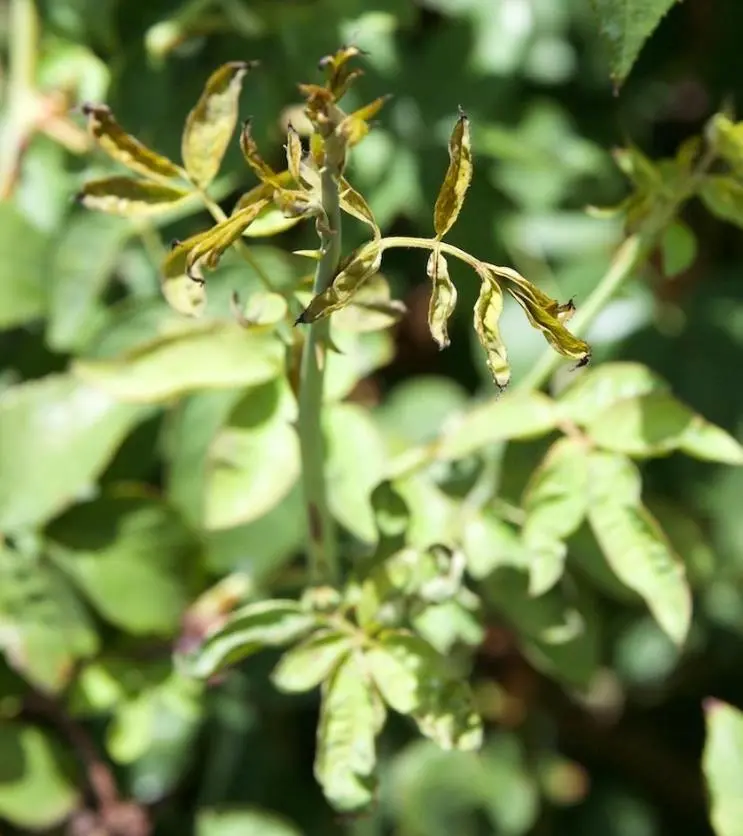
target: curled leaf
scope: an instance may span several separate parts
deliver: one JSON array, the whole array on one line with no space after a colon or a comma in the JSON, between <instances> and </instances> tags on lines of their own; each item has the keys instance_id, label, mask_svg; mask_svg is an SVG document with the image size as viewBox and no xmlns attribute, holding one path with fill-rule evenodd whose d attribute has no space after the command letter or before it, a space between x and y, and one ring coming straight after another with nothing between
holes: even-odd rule
<instances>
[{"instance_id":1,"label":"curled leaf","mask_svg":"<svg viewBox=\"0 0 743 836\"><path fill-rule=\"evenodd\" d=\"M381 232L370 207L362 195L354 189L346 179L342 177L340 183L340 192L339 196L341 209L371 227L376 240L381 239Z\"/></svg>"},{"instance_id":2,"label":"curled leaf","mask_svg":"<svg viewBox=\"0 0 743 836\"><path fill-rule=\"evenodd\" d=\"M235 128L238 114L238 102L243 80L248 71L255 66L254 62L230 62L221 66L210 76L198 101L187 117L182 138L182 157L188 174L201 187L208 185L217 174Z\"/></svg>"},{"instance_id":3,"label":"curled leaf","mask_svg":"<svg viewBox=\"0 0 743 836\"><path fill-rule=\"evenodd\" d=\"M173 209L174 205L190 196L187 191L158 183L121 176L116 176L88 182L76 196L77 200L86 208L124 217L138 217L157 214Z\"/></svg>"},{"instance_id":4,"label":"curled leaf","mask_svg":"<svg viewBox=\"0 0 743 836\"><path fill-rule=\"evenodd\" d=\"M204 235L199 237L187 253L186 262L186 272L190 274L194 266L201 261L208 269L215 269L225 250L238 240L247 228L267 204L266 200L260 200L247 206L213 227Z\"/></svg>"},{"instance_id":5,"label":"curled leaf","mask_svg":"<svg viewBox=\"0 0 743 836\"><path fill-rule=\"evenodd\" d=\"M240 147L246 161L261 182L277 187L281 185L278 181L279 176L267 162L261 156L254 138L252 134L252 124L250 120L246 120L243 124L240 136Z\"/></svg>"},{"instance_id":6,"label":"curled leaf","mask_svg":"<svg viewBox=\"0 0 743 836\"><path fill-rule=\"evenodd\" d=\"M461 111L449 141L449 152L450 162L434 208L434 226L436 237L440 240L454 224L460 212L472 178L473 168L470 137L469 121L465 113Z\"/></svg>"},{"instance_id":7,"label":"curled leaf","mask_svg":"<svg viewBox=\"0 0 743 836\"><path fill-rule=\"evenodd\" d=\"M299 183L300 180L300 171L302 159L302 148L300 136L290 123L287 133L287 142L286 149L288 170L292 178Z\"/></svg>"},{"instance_id":8,"label":"curled leaf","mask_svg":"<svg viewBox=\"0 0 743 836\"><path fill-rule=\"evenodd\" d=\"M482 282L479 295L474 308L474 326L479 341L485 351L487 364L497 386L502 389L506 387L510 380L510 368L508 362L506 347L502 339L499 328L499 321L503 307L503 293L497 282L485 276Z\"/></svg>"},{"instance_id":9,"label":"curled leaf","mask_svg":"<svg viewBox=\"0 0 743 836\"><path fill-rule=\"evenodd\" d=\"M323 57L319 63L320 68L326 70L328 77L327 88L337 101L343 96L353 82L364 73L360 68L353 68L349 65L351 60L361 54L361 50L354 46L344 46L333 54Z\"/></svg>"},{"instance_id":10,"label":"curled leaf","mask_svg":"<svg viewBox=\"0 0 743 836\"><path fill-rule=\"evenodd\" d=\"M358 290L370 278L378 272L381 264L382 254L378 241L371 241L357 249L348 259L327 290L313 298L310 303L297 320L297 324L313 322L328 316L332 313L346 306Z\"/></svg>"},{"instance_id":11,"label":"curled leaf","mask_svg":"<svg viewBox=\"0 0 743 836\"><path fill-rule=\"evenodd\" d=\"M179 166L166 157L154 152L134 137L124 131L115 119L110 109L104 105L83 104L82 110L87 119L89 131L100 147L111 157L131 170L148 177L170 178L182 176L182 171Z\"/></svg>"},{"instance_id":12,"label":"curled leaf","mask_svg":"<svg viewBox=\"0 0 743 836\"><path fill-rule=\"evenodd\" d=\"M439 250L435 249L430 255L427 264L427 274L433 285L429 303L428 318L429 329L432 337L441 349L446 348L450 343L447 326L448 321L454 311L457 300L457 291L449 275L447 262Z\"/></svg>"},{"instance_id":13,"label":"curled leaf","mask_svg":"<svg viewBox=\"0 0 743 836\"><path fill-rule=\"evenodd\" d=\"M344 117L337 126L336 133L347 147L352 147L360 142L369 132L369 123L377 114L391 96L382 96Z\"/></svg>"}]
</instances>

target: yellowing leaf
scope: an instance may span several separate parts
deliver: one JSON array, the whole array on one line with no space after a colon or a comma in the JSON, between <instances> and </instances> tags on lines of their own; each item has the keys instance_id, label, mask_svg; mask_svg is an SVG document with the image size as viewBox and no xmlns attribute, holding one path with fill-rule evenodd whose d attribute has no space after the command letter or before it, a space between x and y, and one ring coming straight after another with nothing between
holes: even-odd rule
<instances>
[{"instance_id":1,"label":"yellowing leaf","mask_svg":"<svg viewBox=\"0 0 743 836\"><path fill-rule=\"evenodd\" d=\"M356 191L343 176L340 182L340 193L339 197L340 201L341 209L371 227L373 231L376 241L381 237L381 233L373 214L368 204L361 194Z\"/></svg>"},{"instance_id":2,"label":"yellowing leaf","mask_svg":"<svg viewBox=\"0 0 743 836\"><path fill-rule=\"evenodd\" d=\"M734 123L727 117L722 114L716 114L711 121L709 129L713 144L719 154L735 171L739 175L743 174L743 122Z\"/></svg>"},{"instance_id":3,"label":"yellowing leaf","mask_svg":"<svg viewBox=\"0 0 743 836\"><path fill-rule=\"evenodd\" d=\"M502 389L506 387L510 380L510 368L508 362L506 347L501 337L499 326L499 321L503 306L503 293L497 282L486 279L482 282L479 295L474 308L474 326L479 341L486 353L487 365L497 386Z\"/></svg>"},{"instance_id":4,"label":"yellowing leaf","mask_svg":"<svg viewBox=\"0 0 743 836\"><path fill-rule=\"evenodd\" d=\"M177 312L186 316L197 317L203 313L206 305L206 294L205 283L201 275L188 275L184 273L174 276L162 276L161 281L161 289L164 297L170 306Z\"/></svg>"},{"instance_id":5,"label":"yellowing leaf","mask_svg":"<svg viewBox=\"0 0 743 836\"><path fill-rule=\"evenodd\" d=\"M470 138L469 119L461 111L449 141L449 152L450 162L434 208L434 227L437 239L441 239L456 221L461 209L472 178L473 168Z\"/></svg>"},{"instance_id":6,"label":"yellowing leaf","mask_svg":"<svg viewBox=\"0 0 743 836\"><path fill-rule=\"evenodd\" d=\"M325 317L347 305L358 290L366 281L378 272L381 264L382 254L377 241L372 241L362 246L351 255L346 264L337 275L328 289L314 297L310 303L297 320L297 324L304 323L311 323Z\"/></svg>"},{"instance_id":7,"label":"yellowing leaf","mask_svg":"<svg viewBox=\"0 0 743 836\"><path fill-rule=\"evenodd\" d=\"M261 156L252 133L251 121L247 120L243 125L240 135L240 147L246 161L261 182L277 186L281 185L278 181L279 176L267 162Z\"/></svg>"},{"instance_id":8,"label":"yellowing leaf","mask_svg":"<svg viewBox=\"0 0 743 836\"><path fill-rule=\"evenodd\" d=\"M428 311L428 323L431 336L441 349L446 348L450 343L447 326L448 321L455 308L457 300L457 290L449 276L447 262L443 256L437 248L430 254L427 264L427 274L433 284Z\"/></svg>"},{"instance_id":9,"label":"yellowing leaf","mask_svg":"<svg viewBox=\"0 0 743 836\"><path fill-rule=\"evenodd\" d=\"M205 234L199 238L187 252L186 261L186 272L190 273L194 265L202 263L210 269L214 269L226 249L238 240L267 204L266 200L261 200L253 204L247 206L214 226ZM186 246L184 241L180 248Z\"/></svg>"},{"instance_id":10,"label":"yellowing leaf","mask_svg":"<svg viewBox=\"0 0 743 836\"><path fill-rule=\"evenodd\" d=\"M243 80L248 71L255 65L248 62L229 62L217 69L210 77L196 105L187 117L182 140L182 157L189 176L201 187L208 185L217 174L236 125L238 114L238 102Z\"/></svg>"},{"instance_id":11,"label":"yellowing leaf","mask_svg":"<svg viewBox=\"0 0 743 836\"><path fill-rule=\"evenodd\" d=\"M86 183L77 196L77 200L86 208L124 217L138 217L163 213L173 209L177 203L191 197L187 191L153 182L121 176L115 176Z\"/></svg>"},{"instance_id":12,"label":"yellowing leaf","mask_svg":"<svg viewBox=\"0 0 743 836\"><path fill-rule=\"evenodd\" d=\"M378 98L342 119L336 130L336 134L342 139L347 147L352 147L357 144L365 137L369 130L369 121L375 117L390 96L384 96Z\"/></svg>"},{"instance_id":13,"label":"yellowing leaf","mask_svg":"<svg viewBox=\"0 0 743 836\"><path fill-rule=\"evenodd\" d=\"M320 68L325 69L328 75L327 88L337 101L341 98L355 79L364 74L359 68L353 69L348 65L351 60L361 54L360 48L353 46L345 46L333 54L323 57L319 63Z\"/></svg>"},{"instance_id":14,"label":"yellowing leaf","mask_svg":"<svg viewBox=\"0 0 743 836\"><path fill-rule=\"evenodd\" d=\"M287 142L286 149L288 170L292 177L296 182L300 182L300 172L302 157L302 148L300 136L293 126L289 124L287 134Z\"/></svg>"},{"instance_id":15,"label":"yellowing leaf","mask_svg":"<svg viewBox=\"0 0 743 836\"><path fill-rule=\"evenodd\" d=\"M183 172L180 167L167 158L151 150L134 137L126 133L116 121L110 109L104 105L85 104L82 109L88 120L88 129L100 147L115 160L133 171L148 177L172 178L181 176Z\"/></svg>"}]
</instances>

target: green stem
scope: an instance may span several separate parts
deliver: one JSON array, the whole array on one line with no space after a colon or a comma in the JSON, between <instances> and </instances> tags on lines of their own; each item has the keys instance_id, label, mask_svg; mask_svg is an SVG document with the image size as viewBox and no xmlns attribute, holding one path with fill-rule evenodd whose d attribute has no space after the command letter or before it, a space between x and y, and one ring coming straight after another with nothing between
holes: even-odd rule
<instances>
[{"instance_id":1,"label":"green stem","mask_svg":"<svg viewBox=\"0 0 743 836\"><path fill-rule=\"evenodd\" d=\"M321 424L323 389L329 333L329 319L323 319L309 325L301 359L298 424L302 465L302 478L307 518L310 573L315 583L332 582L337 579L338 572L334 523L328 505L325 472L325 442ZM341 238L341 219L338 184L331 169L326 165L321 177L323 207L326 215L326 223L319 226L323 256L318 263L314 281L313 294L318 295L326 290L336 274L340 258Z\"/></svg>"}]
</instances>

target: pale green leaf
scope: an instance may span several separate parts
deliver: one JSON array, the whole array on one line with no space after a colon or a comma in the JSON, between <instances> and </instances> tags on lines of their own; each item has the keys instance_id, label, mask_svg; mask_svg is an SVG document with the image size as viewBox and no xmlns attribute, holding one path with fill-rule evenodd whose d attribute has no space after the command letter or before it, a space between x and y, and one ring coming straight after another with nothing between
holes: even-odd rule
<instances>
[{"instance_id":1,"label":"pale green leaf","mask_svg":"<svg viewBox=\"0 0 743 836\"><path fill-rule=\"evenodd\" d=\"M545 434L556 427L560 420L556 405L546 396L537 392L513 392L492 398L474 407L457 421L452 421L444 430L436 447L436 458L447 460L462 458L498 441L531 438Z\"/></svg>"},{"instance_id":2,"label":"pale green leaf","mask_svg":"<svg viewBox=\"0 0 743 836\"><path fill-rule=\"evenodd\" d=\"M680 439L679 449L686 454L702 460L720 462L732 465L743 465L743 446L734 438L724 430L710 423L697 414Z\"/></svg>"},{"instance_id":3,"label":"pale green leaf","mask_svg":"<svg viewBox=\"0 0 743 836\"><path fill-rule=\"evenodd\" d=\"M232 614L225 625L208 637L192 659L186 660L186 668L191 675L201 678L209 677L224 667L237 662L266 647L279 647L302 639L316 624L315 617L303 609L297 601L276 599L248 604Z\"/></svg>"},{"instance_id":4,"label":"pale green leaf","mask_svg":"<svg viewBox=\"0 0 743 836\"><path fill-rule=\"evenodd\" d=\"M195 183L202 187L209 185L219 171L223 158L234 132L238 116L238 103L244 77L253 65L246 62L234 61L221 66L210 76L196 105L187 118L183 132L181 153L186 170Z\"/></svg>"},{"instance_id":5,"label":"pale green leaf","mask_svg":"<svg viewBox=\"0 0 743 836\"><path fill-rule=\"evenodd\" d=\"M302 220L302 216L286 216L282 210L273 204L267 204L259 213L253 222L244 230L243 235L250 238L269 237L282 233L294 227Z\"/></svg>"},{"instance_id":6,"label":"pale green leaf","mask_svg":"<svg viewBox=\"0 0 743 836\"><path fill-rule=\"evenodd\" d=\"M612 78L617 86L625 80L636 60L644 44L676 0L591 0L599 20L600 31L608 46Z\"/></svg>"},{"instance_id":7,"label":"pale green leaf","mask_svg":"<svg viewBox=\"0 0 743 836\"><path fill-rule=\"evenodd\" d=\"M287 820L273 813L256 807L240 806L229 806L224 809L203 809L198 812L196 822L196 836L301 836L300 830Z\"/></svg>"},{"instance_id":8,"label":"pale green leaf","mask_svg":"<svg viewBox=\"0 0 743 836\"><path fill-rule=\"evenodd\" d=\"M702 766L708 794L711 823L717 836L743 836L743 794L740 789L743 784L743 714L739 709L717 700L710 699L705 702L706 738L702 760Z\"/></svg>"},{"instance_id":9,"label":"pale green leaf","mask_svg":"<svg viewBox=\"0 0 743 836\"><path fill-rule=\"evenodd\" d=\"M8 388L0 394L0 530L6 531L43 522L75 501L78 496L91 489L124 438L148 412L139 407L119 403L106 394L67 375L55 375Z\"/></svg>"},{"instance_id":10,"label":"pale green leaf","mask_svg":"<svg viewBox=\"0 0 743 836\"><path fill-rule=\"evenodd\" d=\"M721 220L731 223L739 227L743 227L743 184L731 176L723 175L708 175L703 179L699 193L702 200L709 211Z\"/></svg>"},{"instance_id":11,"label":"pale green leaf","mask_svg":"<svg viewBox=\"0 0 743 836\"><path fill-rule=\"evenodd\" d=\"M120 400L136 402L155 402L169 399L194 390L256 385L278 377L283 367L284 351L280 342L270 334L250 332L233 323L209 323L204 327L160 337L112 360L78 360L73 367L75 375Z\"/></svg>"},{"instance_id":12,"label":"pale green leaf","mask_svg":"<svg viewBox=\"0 0 743 836\"><path fill-rule=\"evenodd\" d=\"M378 722L371 686L360 660L356 655L349 655L339 666L330 680L324 685L314 771L327 799L335 809L345 813L367 808L373 800L376 782L373 773L376 761L375 738Z\"/></svg>"},{"instance_id":13,"label":"pale green leaf","mask_svg":"<svg viewBox=\"0 0 743 836\"><path fill-rule=\"evenodd\" d=\"M313 689L329 678L340 663L353 647L353 640L350 634L332 630L319 631L286 652L274 669L271 677L274 684L279 690L290 693L303 692Z\"/></svg>"},{"instance_id":14,"label":"pale green leaf","mask_svg":"<svg viewBox=\"0 0 743 836\"><path fill-rule=\"evenodd\" d=\"M527 569L532 559L528 552L524 543L515 528L491 513L484 512L468 519L464 525L462 545L467 561L467 570L476 580L482 580L500 567L515 567Z\"/></svg>"},{"instance_id":15,"label":"pale green leaf","mask_svg":"<svg viewBox=\"0 0 743 836\"><path fill-rule=\"evenodd\" d=\"M0 727L0 750L2 757L0 764L0 816L17 827L33 830L46 830L61 824L77 807L80 801L76 783L68 773L59 748L45 732L33 726L15 723L2 723Z\"/></svg>"},{"instance_id":16,"label":"pale green leaf","mask_svg":"<svg viewBox=\"0 0 743 836\"><path fill-rule=\"evenodd\" d=\"M45 236L25 219L10 202L0 202L0 330L17 326L41 317L46 310L47 282L46 258L48 241Z\"/></svg>"},{"instance_id":17,"label":"pale green leaf","mask_svg":"<svg viewBox=\"0 0 743 836\"><path fill-rule=\"evenodd\" d=\"M668 277L672 277L684 272L692 265L696 257L698 247L696 237L690 228L680 221L676 220L666 228L661 241L661 251L664 274Z\"/></svg>"},{"instance_id":18,"label":"pale green leaf","mask_svg":"<svg viewBox=\"0 0 743 836\"><path fill-rule=\"evenodd\" d=\"M711 119L708 128L712 143L716 151L735 171L737 175L743 174L743 122L734 123L725 114L717 113Z\"/></svg>"},{"instance_id":19,"label":"pale green leaf","mask_svg":"<svg viewBox=\"0 0 743 836\"><path fill-rule=\"evenodd\" d=\"M623 583L641 596L659 625L677 645L683 644L689 628L692 611L691 596L683 565L657 523L640 501L640 476L635 466L627 459L616 454L596 452L590 456L590 500L588 516L591 527L612 570Z\"/></svg>"}]
</instances>

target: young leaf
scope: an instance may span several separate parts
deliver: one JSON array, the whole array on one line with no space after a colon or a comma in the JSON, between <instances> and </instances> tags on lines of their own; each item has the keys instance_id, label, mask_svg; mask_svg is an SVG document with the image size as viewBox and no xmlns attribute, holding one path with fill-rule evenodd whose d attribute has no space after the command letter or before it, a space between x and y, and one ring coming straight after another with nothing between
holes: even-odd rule
<instances>
[{"instance_id":1,"label":"young leaf","mask_svg":"<svg viewBox=\"0 0 743 836\"><path fill-rule=\"evenodd\" d=\"M448 267L446 260L439 250L435 249L429 256L427 264L427 274L432 282L432 290L429 303L428 316L428 323L431 336L441 349L446 348L450 343L447 326L448 321L454 311L457 300L457 291L449 276Z\"/></svg>"},{"instance_id":2,"label":"young leaf","mask_svg":"<svg viewBox=\"0 0 743 836\"><path fill-rule=\"evenodd\" d=\"M511 374L507 356L507 350L500 333L499 322L503 307L503 295L500 286L494 281L484 278L482 282L479 294L474 309L474 326L478 339L486 354L487 364L496 385L501 389L505 388L509 383Z\"/></svg>"},{"instance_id":3,"label":"young leaf","mask_svg":"<svg viewBox=\"0 0 743 836\"><path fill-rule=\"evenodd\" d=\"M185 662L189 674L199 678L208 678L220 670L245 658L267 647L280 647L298 640L308 633L316 624L315 616L304 610L297 601L276 599L252 603L234 612L224 626L208 636L193 658Z\"/></svg>"},{"instance_id":4,"label":"young leaf","mask_svg":"<svg viewBox=\"0 0 743 836\"><path fill-rule=\"evenodd\" d=\"M364 283L379 271L382 255L378 242L372 241L363 245L350 256L327 290L313 298L310 303L297 320L297 324L303 323L308 324L328 316L332 313L345 307Z\"/></svg>"},{"instance_id":5,"label":"young leaf","mask_svg":"<svg viewBox=\"0 0 743 836\"><path fill-rule=\"evenodd\" d=\"M182 157L186 170L193 181L202 188L210 184L218 172L236 125L238 114L238 103L244 77L256 64L247 62L230 62L221 66L210 76L198 101L187 117L182 138Z\"/></svg>"},{"instance_id":6,"label":"young leaf","mask_svg":"<svg viewBox=\"0 0 743 836\"><path fill-rule=\"evenodd\" d=\"M314 772L329 802L338 810L344 812L356 811L368 807L373 800L376 783L373 774L376 761L375 738L379 720L373 696L373 691L357 654L349 654L340 664L331 678L324 686L317 740L317 748Z\"/></svg>"},{"instance_id":7,"label":"young leaf","mask_svg":"<svg viewBox=\"0 0 743 836\"><path fill-rule=\"evenodd\" d=\"M182 169L169 159L149 149L134 137L126 133L118 124L108 106L85 104L82 109L87 118L89 131L101 148L115 160L135 172L150 178L170 178L182 176Z\"/></svg>"},{"instance_id":8,"label":"young leaf","mask_svg":"<svg viewBox=\"0 0 743 836\"><path fill-rule=\"evenodd\" d=\"M579 440L567 437L560 440L553 445L532 477L523 496L522 505L527 515L522 530L525 545L533 554L529 567L530 579L529 590L532 595L538 596L549 590L562 576L567 548L564 541L579 528L586 514L588 497L588 447Z\"/></svg>"},{"instance_id":9,"label":"young leaf","mask_svg":"<svg viewBox=\"0 0 743 836\"><path fill-rule=\"evenodd\" d=\"M688 226L677 220L666 228L661 241L661 250L664 274L668 277L673 277L687 270L694 262L697 252L697 241L695 235Z\"/></svg>"},{"instance_id":10,"label":"young leaf","mask_svg":"<svg viewBox=\"0 0 743 836\"><path fill-rule=\"evenodd\" d=\"M369 121L374 118L388 100L390 96L382 96L343 118L336 128L336 136L340 137L346 147L351 148L360 142L369 133Z\"/></svg>"},{"instance_id":11,"label":"young leaf","mask_svg":"<svg viewBox=\"0 0 743 836\"><path fill-rule=\"evenodd\" d=\"M706 739L702 760L702 766L708 793L711 823L717 836L740 836L743 819L743 796L740 791L743 784L743 714L738 708L710 698L704 705L706 724Z\"/></svg>"},{"instance_id":12,"label":"young leaf","mask_svg":"<svg viewBox=\"0 0 743 836\"><path fill-rule=\"evenodd\" d=\"M640 501L641 479L636 467L627 459L616 454L597 452L591 454L589 462L589 495L588 518L595 536L613 572L625 585L639 594L645 601L653 617L675 644L682 645L690 626L692 602L683 564L673 551L660 527Z\"/></svg>"},{"instance_id":13,"label":"young leaf","mask_svg":"<svg viewBox=\"0 0 743 836\"><path fill-rule=\"evenodd\" d=\"M599 20L600 31L608 46L612 78L617 87L626 79L643 45L653 32L661 20L676 0L591 0Z\"/></svg>"},{"instance_id":14,"label":"young leaf","mask_svg":"<svg viewBox=\"0 0 743 836\"><path fill-rule=\"evenodd\" d=\"M731 223L739 227L743 227L743 185L731 176L723 175L708 175L703 179L699 193L702 200L709 211L721 220Z\"/></svg>"},{"instance_id":15,"label":"young leaf","mask_svg":"<svg viewBox=\"0 0 743 836\"><path fill-rule=\"evenodd\" d=\"M434 227L437 239L441 239L456 221L461 209L472 178L473 168L470 137L469 120L464 112L461 111L449 141L449 152L450 162L434 208Z\"/></svg>"},{"instance_id":16,"label":"young leaf","mask_svg":"<svg viewBox=\"0 0 743 836\"><path fill-rule=\"evenodd\" d=\"M337 667L350 652L353 646L352 638L348 633L332 630L323 630L315 633L301 643L284 653L271 676L273 683L279 690L289 693L297 693L311 690L329 678Z\"/></svg>"},{"instance_id":17,"label":"young leaf","mask_svg":"<svg viewBox=\"0 0 743 836\"><path fill-rule=\"evenodd\" d=\"M712 119L708 129L713 146L719 155L728 163L738 176L743 175L743 122L733 123L726 115L718 113Z\"/></svg>"},{"instance_id":18,"label":"young leaf","mask_svg":"<svg viewBox=\"0 0 743 836\"><path fill-rule=\"evenodd\" d=\"M140 180L122 176L116 176L87 182L75 198L86 208L124 217L139 217L163 213L173 209L179 202L190 197L190 192L150 181Z\"/></svg>"},{"instance_id":19,"label":"young leaf","mask_svg":"<svg viewBox=\"0 0 743 836\"><path fill-rule=\"evenodd\" d=\"M359 69L352 69L349 65L350 61L361 54L361 50L354 46L344 46L335 53L323 57L319 63L320 68L325 70L328 76L327 87L336 101L340 99L354 80L364 73Z\"/></svg>"}]
</instances>

